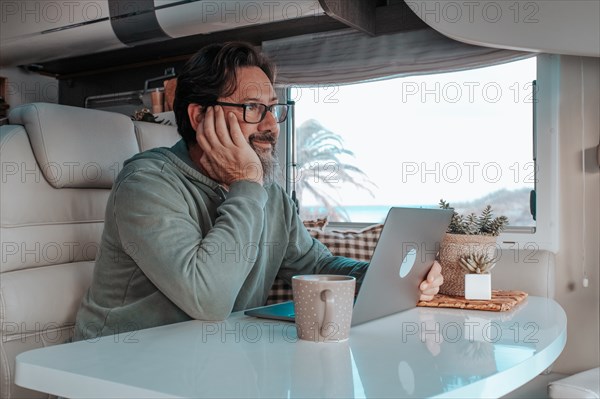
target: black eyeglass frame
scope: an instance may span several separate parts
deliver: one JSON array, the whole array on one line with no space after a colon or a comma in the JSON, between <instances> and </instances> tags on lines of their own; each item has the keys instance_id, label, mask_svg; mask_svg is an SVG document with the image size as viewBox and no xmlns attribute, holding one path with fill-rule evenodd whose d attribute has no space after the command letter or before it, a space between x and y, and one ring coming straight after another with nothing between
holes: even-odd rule
<instances>
[{"instance_id":1,"label":"black eyeglass frame","mask_svg":"<svg viewBox=\"0 0 600 399\"><path fill-rule=\"evenodd\" d=\"M252 124L256 124L261 123L264 119L267 113L271 111L274 106L281 106L285 107L285 112L284 117L281 121L277 120L277 123L283 123L287 118L289 112L290 104L281 104L277 103L269 106L261 103L251 103L241 104L225 102L216 101L213 105L230 106L239 107L243 108L243 118L244 122ZM265 110L261 115L260 119L256 122L249 122L246 118L246 111L248 106L259 105L263 106Z\"/></svg>"}]
</instances>

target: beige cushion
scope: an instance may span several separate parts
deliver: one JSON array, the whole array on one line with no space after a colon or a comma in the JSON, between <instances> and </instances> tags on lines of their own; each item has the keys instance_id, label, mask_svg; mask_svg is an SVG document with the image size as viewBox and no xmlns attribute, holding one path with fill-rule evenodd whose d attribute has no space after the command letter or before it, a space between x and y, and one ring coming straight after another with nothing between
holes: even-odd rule
<instances>
[{"instance_id":1,"label":"beige cushion","mask_svg":"<svg viewBox=\"0 0 600 399\"><path fill-rule=\"evenodd\" d=\"M9 114L10 125L22 125L26 129L41 172L49 183L55 188L69 187L78 188L90 187L103 188L110 188L122 166L122 162L139 151L133 132L133 122L124 115L115 113L47 103L33 103L16 107Z\"/></svg>"},{"instance_id":2,"label":"beige cushion","mask_svg":"<svg viewBox=\"0 0 600 399\"><path fill-rule=\"evenodd\" d=\"M3 371L0 375L1 398L25 398L48 397L48 395L33 392L14 385L15 356L27 350L63 343L72 338L75 315L85 291L90 284L93 270L93 262L79 262L22 270L2 274L0 282L0 316L1 334L0 367Z\"/></svg>"},{"instance_id":3,"label":"beige cushion","mask_svg":"<svg viewBox=\"0 0 600 399\"><path fill-rule=\"evenodd\" d=\"M498 254L499 258L495 267L492 271L492 288L500 290L519 290L527 292L530 295L554 298L555 292L555 255L551 252L534 248L515 250L503 248Z\"/></svg>"},{"instance_id":4,"label":"beige cushion","mask_svg":"<svg viewBox=\"0 0 600 399\"><path fill-rule=\"evenodd\" d=\"M26 133L22 126L7 125L0 127L0 143L2 162L2 188L0 192L0 225L2 252L0 267L1 272L79 261L94 260L102 231L106 203L110 190L90 188L86 189L65 188L58 190L51 186L40 172Z\"/></svg>"},{"instance_id":5,"label":"beige cushion","mask_svg":"<svg viewBox=\"0 0 600 399\"><path fill-rule=\"evenodd\" d=\"M132 121L124 115L52 104L28 104L14 109L9 116L12 125L0 126L0 158L2 162L2 176L0 194L0 235L2 252L0 267L0 380L1 398L48 398L47 394L38 393L18 387L14 383L15 356L26 350L65 342L72 336L74 320L82 298L92 279L94 260L98 252L106 205L112 183L125 160L139 151Z\"/></svg>"},{"instance_id":6,"label":"beige cushion","mask_svg":"<svg viewBox=\"0 0 600 399\"><path fill-rule=\"evenodd\" d=\"M162 124L148 122L134 121L135 128L135 132L140 151L145 151L149 149L160 147L171 147L181 139L181 137L178 133L176 127Z\"/></svg>"},{"instance_id":7,"label":"beige cushion","mask_svg":"<svg viewBox=\"0 0 600 399\"><path fill-rule=\"evenodd\" d=\"M0 315L0 324L3 335L7 336L40 330L54 329L73 325L74 318L84 293L91 281L94 263L92 261L70 263L16 271L2 274L0 285L2 304Z\"/></svg>"},{"instance_id":8,"label":"beige cushion","mask_svg":"<svg viewBox=\"0 0 600 399\"><path fill-rule=\"evenodd\" d=\"M557 381L551 382L548 387L548 394L550 398L555 399L563 398L574 399L585 398L596 399L600 398L600 368L594 368Z\"/></svg>"}]
</instances>

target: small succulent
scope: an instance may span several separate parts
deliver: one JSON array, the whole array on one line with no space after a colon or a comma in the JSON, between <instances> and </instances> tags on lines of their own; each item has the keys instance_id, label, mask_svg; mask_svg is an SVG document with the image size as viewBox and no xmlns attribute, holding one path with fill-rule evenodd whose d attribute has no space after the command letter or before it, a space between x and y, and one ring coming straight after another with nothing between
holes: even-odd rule
<instances>
[{"instance_id":1,"label":"small succulent","mask_svg":"<svg viewBox=\"0 0 600 399\"><path fill-rule=\"evenodd\" d=\"M478 217L474 212L466 216L466 217L454 211L447 233L467 235L475 235L498 236L503 229L508 225L509 221L507 217L501 216L493 218L492 209L491 205L487 205L480 215ZM441 198L439 205L441 209L452 209L449 204Z\"/></svg>"},{"instance_id":2,"label":"small succulent","mask_svg":"<svg viewBox=\"0 0 600 399\"><path fill-rule=\"evenodd\" d=\"M490 258L487 254L483 253L477 254L473 253L469 255L461 257L459 260L461 266L467 273L472 274L488 274L495 267L497 259L495 258Z\"/></svg>"}]
</instances>

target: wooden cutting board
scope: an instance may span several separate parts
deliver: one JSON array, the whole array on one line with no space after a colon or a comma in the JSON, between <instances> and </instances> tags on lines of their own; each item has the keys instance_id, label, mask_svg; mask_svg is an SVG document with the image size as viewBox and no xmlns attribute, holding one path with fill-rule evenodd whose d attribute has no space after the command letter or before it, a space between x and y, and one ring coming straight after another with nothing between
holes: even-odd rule
<instances>
[{"instance_id":1,"label":"wooden cutting board","mask_svg":"<svg viewBox=\"0 0 600 399\"><path fill-rule=\"evenodd\" d=\"M510 310L526 298L528 294L522 291L508 291L492 290L492 298L489 300L469 300L461 297L438 294L430 301L419 301L416 306L425 307L454 308L491 311L501 312Z\"/></svg>"}]
</instances>

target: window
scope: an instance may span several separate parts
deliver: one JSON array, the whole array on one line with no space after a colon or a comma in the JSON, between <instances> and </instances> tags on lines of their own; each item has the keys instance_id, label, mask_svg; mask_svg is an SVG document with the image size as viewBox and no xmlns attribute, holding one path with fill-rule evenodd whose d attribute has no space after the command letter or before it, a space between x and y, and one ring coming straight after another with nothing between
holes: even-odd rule
<instances>
[{"instance_id":1,"label":"window","mask_svg":"<svg viewBox=\"0 0 600 399\"><path fill-rule=\"evenodd\" d=\"M524 60L467 71L390 79L342 86L298 88L291 89L289 95L295 102L297 169L295 188L302 218L312 218L328 214L331 221L350 222L382 222L390 206L436 206L441 198L462 212L480 212L487 203L492 204L495 213L508 216L512 226L535 228L536 223L531 215L529 197L536 179L533 151L533 95L536 76L536 56Z\"/></svg>"}]
</instances>

